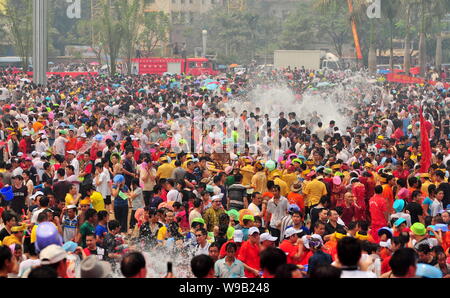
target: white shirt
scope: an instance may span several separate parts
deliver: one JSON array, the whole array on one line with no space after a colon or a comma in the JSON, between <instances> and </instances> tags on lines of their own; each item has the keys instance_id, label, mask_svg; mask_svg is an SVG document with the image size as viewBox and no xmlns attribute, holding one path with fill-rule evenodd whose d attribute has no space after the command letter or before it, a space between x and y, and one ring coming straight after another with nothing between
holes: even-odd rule
<instances>
[{"instance_id":1,"label":"white shirt","mask_svg":"<svg viewBox=\"0 0 450 298\"><path fill-rule=\"evenodd\" d=\"M281 196L277 205L274 202L274 198L270 199L267 206L267 211L272 214L272 216L270 222L270 226L273 228L277 228L277 225L280 224L282 219L287 213L289 205L288 201L285 197Z\"/></svg>"},{"instance_id":2,"label":"white shirt","mask_svg":"<svg viewBox=\"0 0 450 298\"><path fill-rule=\"evenodd\" d=\"M199 243L196 247L196 249L195 256L204 254L205 255L209 255L209 249L210 243L208 242L207 241L205 247L202 248Z\"/></svg>"},{"instance_id":3,"label":"white shirt","mask_svg":"<svg viewBox=\"0 0 450 298\"><path fill-rule=\"evenodd\" d=\"M70 166L71 164L74 168L74 172L75 176L78 176L79 174L79 161L75 158L71 161Z\"/></svg>"},{"instance_id":4,"label":"white shirt","mask_svg":"<svg viewBox=\"0 0 450 298\"><path fill-rule=\"evenodd\" d=\"M341 274L340 278L377 278L376 274L370 271L352 270L343 270Z\"/></svg>"},{"instance_id":5,"label":"white shirt","mask_svg":"<svg viewBox=\"0 0 450 298\"><path fill-rule=\"evenodd\" d=\"M442 210L444 209L442 201L440 201L436 199L434 199L433 202L430 207L430 215L434 217L435 216Z\"/></svg>"},{"instance_id":6,"label":"white shirt","mask_svg":"<svg viewBox=\"0 0 450 298\"><path fill-rule=\"evenodd\" d=\"M98 181L99 184L97 184L96 178L94 178L94 182L96 187L96 190L101 193L105 199L108 194L108 182L110 181L110 177L109 172L107 169L103 168L103 171L100 173Z\"/></svg>"},{"instance_id":7,"label":"white shirt","mask_svg":"<svg viewBox=\"0 0 450 298\"><path fill-rule=\"evenodd\" d=\"M56 138L54 142L55 152L55 154L59 154L64 156L65 154L65 145L68 141L67 139L61 136L60 136Z\"/></svg>"}]
</instances>

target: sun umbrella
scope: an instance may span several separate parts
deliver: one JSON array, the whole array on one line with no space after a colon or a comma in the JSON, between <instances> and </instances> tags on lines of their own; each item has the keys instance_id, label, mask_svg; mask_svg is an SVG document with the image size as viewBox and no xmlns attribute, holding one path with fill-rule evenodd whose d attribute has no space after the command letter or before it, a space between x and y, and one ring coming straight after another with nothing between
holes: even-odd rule
<instances>
[{"instance_id":1,"label":"sun umbrella","mask_svg":"<svg viewBox=\"0 0 450 298\"><path fill-rule=\"evenodd\" d=\"M97 62L91 62L90 65L101 65Z\"/></svg>"},{"instance_id":2,"label":"sun umbrella","mask_svg":"<svg viewBox=\"0 0 450 298\"><path fill-rule=\"evenodd\" d=\"M237 64L233 64L229 65L230 68L234 68L240 66Z\"/></svg>"},{"instance_id":3,"label":"sun umbrella","mask_svg":"<svg viewBox=\"0 0 450 298\"><path fill-rule=\"evenodd\" d=\"M328 82L319 82L316 87L318 88L322 87L326 87L332 85Z\"/></svg>"}]
</instances>

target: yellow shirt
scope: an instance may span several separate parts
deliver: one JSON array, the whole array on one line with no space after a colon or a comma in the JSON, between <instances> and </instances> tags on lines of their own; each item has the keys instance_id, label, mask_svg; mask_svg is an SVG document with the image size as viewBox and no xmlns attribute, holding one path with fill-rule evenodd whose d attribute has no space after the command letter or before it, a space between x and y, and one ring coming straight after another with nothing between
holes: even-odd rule
<instances>
[{"instance_id":1,"label":"yellow shirt","mask_svg":"<svg viewBox=\"0 0 450 298\"><path fill-rule=\"evenodd\" d=\"M278 177L277 176L274 180L274 184L280 186L280 194L285 197L286 197L289 192L289 189L287 183L280 178Z\"/></svg>"},{"instance_id":2,"label":"yellow shirt","mask_svg":"<svg viewBox=\"0 0 450 298\"><path fill-rule=\"evenodd\" d=\"M69 193L67 193L65 199L65 205L66 207L70 205L74 205L75 198L74 200L73 196Z\"/></svg>"},{"instance_id":3,"label":"yellow shirt","mask_svg":"<svg viewBox=\"0 0 450 298\"><path fill-rule=\"evenodd\" d=\"M421 189L421 191L425 196L429 196L428 189L428 187L432 184L431 181L427 180L422 184Z\"/></svg>"},{"instance_id":4,"label":"yellow shirt","mask_svg":"<svg viewBox=\"0 0 450 298\"><path fill-rule=\"evenodd\" d=\"M94 191L90 197L93 208L98 212L103 210L107 210L105 208L104 200L100 192Z\"/></svg>"},{"instance_id":5,"label":"yellow shirt","mask_svg":"<svg viewBox=\"0 0 450 298\"><path fill-rule=\"evenodd\" d=\"M281 177L282 172L278 169L276 169L271 172L269 174L267 178L268 180L273 181L274 181L274 178L275 174L280 174Z\"/></svg>"},{"instance_id":6,"label":"yellow shirt","mask_svg":"<svg viewBox=\"0 0 450 298\"><path fill-rule=\"evenodd\" d=\"M293 173L286 173L282 176L282 180L285 181L289 189L290 189L292 185L296 183L298 180L297 175L294 171Z\"/></svg>"},{"instance_id":7,"label":"yellow shirt","mask_svg":"<svg viewBox=\"0 0 450 298\"><path fill-rule=\"evenodd\" d=\"M172 165L167 163L165 163L158 167L157 171L157 175L161 180L161 178L165 178L166 179L171 178L173 170L175 169L175 166Z\"/></svg>"},{"instance_id":8,"label":"yellow shirt","mask_svg":"<svg viewBox=\"0 0 450 298\"><path fill-rule=\"evenodd\" d=\"M306 184L306 186L303 192L304 195L306 195L305 203L307 207L318 204L320 200L321 197L327 194L327 192L326 187L324 183L316 179L314 179L314 180Z\"/></svg>"},{"instance_id":9,"label":"yellow shirt","mask_svg":"<svg viewBox=\"0 0 450 298\"><path fill-rule=\"evenodd\" d=\"M167 229L166 225L163 225L158 231L157 236L157 240L160 241L166 240L167 236ZM178 230L178 231L181 235L182 233L182 231L180 227Z\"/></svg>"},{"instance_id":10,"label":"yellow shirt","mask_svg":"<svg viewBox=\"0 0 450 298\"><path fill-rule=\"evenodd\" d=\"M267 192L267 179L266 175L264 171L260 171L253 175L253 176L251 180L251 185L255 192L263 193Z\"/></svg>"},{"instance_id":11,"label":"yellow shirt","mask_svg":"<svg viewBox=\"0 0 450 298\"><path fill-rule=\"evenodd\" d=\"M251 184L251 180L254 174L254 167L250 165L245 165L247 166L242 167L240 171L240 172L243 177L242 181L242 185L247 186Z\"/></svg>"},{"instance_id":12,"label":"yellow shirt","mask_svg":"<svg viewBox=\"0 0 450 298\"><path fill-rule=\"evenodd\" d=\"M3 239L3 245L8 246L13 244L17 244L22 245L22 242L13 234L9 236L8 236Z\"/></svg>"}]
</instances>

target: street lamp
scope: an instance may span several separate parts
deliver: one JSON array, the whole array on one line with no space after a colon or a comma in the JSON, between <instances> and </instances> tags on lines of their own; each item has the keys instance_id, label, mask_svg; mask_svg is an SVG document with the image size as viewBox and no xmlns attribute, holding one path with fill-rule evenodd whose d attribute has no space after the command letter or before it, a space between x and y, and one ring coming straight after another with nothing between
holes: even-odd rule
<instances>
[{"instance_id":1,"label":"street lamp","mask_svg":"<svg viewBox=\"0 0 450 298\"><path fill-rule=\"evenodd\" d=\"M203 49L202 57L206 57L206 47L207 37L208 31L205 29L203 29L202 32Z\"/></svg>"}]
</instances>

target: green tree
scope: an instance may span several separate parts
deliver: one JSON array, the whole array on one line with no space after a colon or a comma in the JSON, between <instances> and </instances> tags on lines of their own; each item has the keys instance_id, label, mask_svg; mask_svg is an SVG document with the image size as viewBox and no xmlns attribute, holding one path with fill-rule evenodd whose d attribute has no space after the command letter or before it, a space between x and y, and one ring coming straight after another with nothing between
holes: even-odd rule
<instances>
[{"instance_id":1,"label":"green tree","mask_svg":"<svg viewBox=\"0 0 450 298\"><path fill-rule=\"evenodd\" d=\"M33 34L32 29L32 1L26 0L6 0L4 3L4 16L6 20L7 27L5 31L8 33L7 37L14 46L17 55L21 57L23 69L27 69L32 50L32 38Z\"/></svg>"},{"instance_id":2,"label":"green tree","mask_svg":"<svg viewBox=\"0 0 450 298\"><path fill-rule=\"evenodd\" d=\"M383 1L381 6L382 12L382 18L387 18L389 22L389 41L390 57L389 61L390 69L393 69L394 62L393 61L394 52L393 47L393 42L395 26L395 21L398 16L401 2L399 1L401 0L390 0L388 1Z\"/></svg>"},{"instance_id":3,"label":"green tree","mask_svg":"<svg viewBox=\"0 0 450 298\"><path fill-rule=\"evenodd\" d=\"M121 31L123 35L123 42L122 44L125 55L127 66L127 71L129 75L131 72L131 60L137 43L139 26L142 24L142 0L121 0L117 2L117 6L116 13L117 11L119 22L120 20Z\"/></svg>"},{"instance_id":4,"label":"green tree","mask_svg":"<svg viewBox=\"0 0 450 298\"><path fill-rule=\"evenodd\" d=\"M143 23L144 27L142 31L139 36L139 40L141 41L141 45L144 50L150 53L154 51L157 46L168 41L168 37L171 26L170 19L168 15L161 11L159 12L150 12L144 14Z\"/></svg>"},{"instance_id":5,"label":"green tree","mask_svg":"<svg viewBox=\"0 0 450 298\"><path fill-rule=\"evenodd\" d=\"M120 8L120 2L125 0L100 0L101 15L99 16L101 27L99 28L102 36L102 38L105 42L104 47L105 51L109 57L108 67L110 75L114 75L116 72L116 63L119 56L119 52L122 44L124 31L122 24L123 13Z\"/></svg>"},{"instance_id":6,"label":"green tree","mask_svg":"<svg viewBox=\"0 0 450 298\"><path fill-rule=\"evenodd\" d=\"M341 58L343 57L343 48L344 44L350 41L351 33L351 27L348 18L342 16L347 16L348 12L347 6L335 1L326 4L322 2L318 2L315 7L315 12L316 18L314 18L314 26L316 31L316 37L322 40L325 34L328 37L333 45L337 55Z\"/></svg>"},{"instance_id":7,"label":"green tree","mask_svg":"<svg viewBox=\"0 0 450 298\"><path fill-rule=\"evenodd\" d=\"M442 24L442 20L446 15L446 14L450 13L450 0L434 0L431 4L431 18L436 27L435 34L436 39L435 60L435 65L436 69L440 72L442 68L443 54L443 46L442 48L443 43Z\"/></svg>"}]
</instances>

